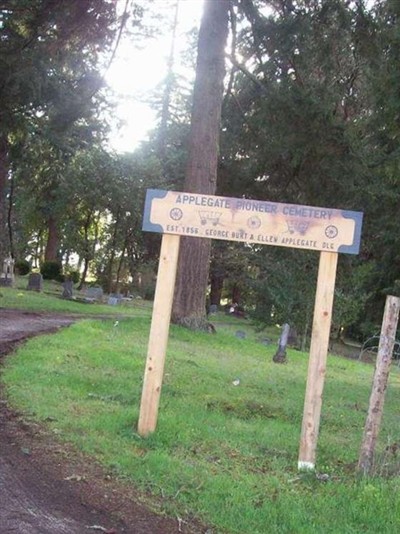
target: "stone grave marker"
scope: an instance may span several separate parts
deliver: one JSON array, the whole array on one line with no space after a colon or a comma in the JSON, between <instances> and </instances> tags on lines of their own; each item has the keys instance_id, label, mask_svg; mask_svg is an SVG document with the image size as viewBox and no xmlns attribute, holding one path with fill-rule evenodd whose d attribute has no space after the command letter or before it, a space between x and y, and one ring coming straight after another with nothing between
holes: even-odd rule
<instances>
[{"instance_id":1,"label":"stone grave marker","mask_svg":"<svg viewBox=\"0 0 400 534\"><path fill-rule=\"evenodd\" d=\"M111 293L108 298L108 304L114 306L120 304L123 299L123 295L119 293Z\"/></svg>"},{"instance_id":2,"label":"stone grave marker","mask_svg":"<svg viewBox=\"0 0 400 534\"><path fill-rule=\"evenodd\" d=\"M243 331L239 330L235 332L235 336L240 339L245 339L246 337L246 333Z\"/></svg>"},{"instance_id":3,"label":"stone grave marker","mask_svg":"<svg viewBox=\"0 0 400 534\"><path fill-rule=\"evenodd\" d=\"M68 299L72 299L73 297L73 281L71 280L65 280L62 285L63 285L63 289L62 298Z\"/></svg>"},{"instance_id":4,"label":"stone grave marker","mask_svg":"<svg viewBox=\"0 0 400 534\"><path fill-rule=\"evenodd\" d=\"M103 298L103 289L100 287L89 287L86 291L85 298L84 296L85 301L90 302L101 302Z\"/></svg>"},{"instance_id":5,"label":"stone grave marker","mask_svg":"<svg viewBox=\"0 0 400 534\"><path fill-rule=\"evenodd\" d=\"M42 274L38 273L31 273L29 276L28 281L28 285L27 290L31 290L41 292L43 289L43 278Z\"/></svg>"},{"instance_id":6,"label":"stone grave marker","mask_svg":"<svg viewBox=\"0 0 400 534\"><path fill-rule=\"evenodd\" d=\"M209 312L210 316L212 314L216 314L218 310L218 306L215 304L211 304L209 308Z\"/></svg>"},{"instance_id":7,"label":"stone grave marker","mask_svg":"<svg viewBox=\"0 0 400 534\"><path fill-rule=\"evenodd\" d=\"M4 259L2 272L0 276L0 286L6 287L10 287L13 285L14 281L14 260L10 257Z\"/></svg>"}]
</instances>

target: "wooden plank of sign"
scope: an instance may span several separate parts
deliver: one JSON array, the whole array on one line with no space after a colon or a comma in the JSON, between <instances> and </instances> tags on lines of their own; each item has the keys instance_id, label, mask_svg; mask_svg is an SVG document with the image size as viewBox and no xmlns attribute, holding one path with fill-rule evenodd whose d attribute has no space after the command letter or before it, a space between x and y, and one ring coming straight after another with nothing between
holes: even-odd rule
<instances>
[{"instance_id":1,"label":"wooden plank of sign","mask_svg":"<svg viewBox=\"0 0 400 534\"><path fill-rule=\"evenodd\" d=\"M143 230L147 231L204 238L216 239L302 249L357 254L359 250L362 218L362 213L345 210L279 203L240 198L235 198L157 190L147 190L143 224Z\"/></svg>"},{"instance_id":2,"label":"wooden plank of sign","mask_svg":"<svg viewBox=\"0 0 400 534\"><path fill-rule=\"evenodd\" d=\"M331 323L338 253L321 252L320 259L316 292L309 363L301 434L298 466L299 470L313 470L315 466L316 447L318 438L322 400L322 396L324 384Z\"/></svg>"},{"instance_id":3,"label":"wooden plank of sign","mask_svg":"<svg viewBox=\"0 0 400 534\"><path fill-rule=\"evenodd\" d=\"M157 424L158 410L162 384L167 346L176 275L180 241L180 236L164 234L162 240L156 288L147 355L138 426L138 434L145 437L155 430Z\"/></svg>"}]
</instances>

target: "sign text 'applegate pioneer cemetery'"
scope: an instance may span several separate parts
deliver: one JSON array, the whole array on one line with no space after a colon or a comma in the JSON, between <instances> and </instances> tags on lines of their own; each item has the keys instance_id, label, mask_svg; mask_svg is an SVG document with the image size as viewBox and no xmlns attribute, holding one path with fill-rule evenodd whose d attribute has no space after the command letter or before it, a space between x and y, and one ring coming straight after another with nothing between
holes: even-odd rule
<instances>
[{"instance_id":1,"label":"sign text 'applegate pioneer cemetery'","mask_svg":"<svg viewBox=\"0 0 400 534\"><path fill-rule=\"evenodd\" d=\"M355 254L359 252L362 221L362 213L351 211L253 200L251 199L214 196L162 190L147 190L143 226L143 230L160 233L262 244L322 251Z\"/></svg>"}]
</instances>

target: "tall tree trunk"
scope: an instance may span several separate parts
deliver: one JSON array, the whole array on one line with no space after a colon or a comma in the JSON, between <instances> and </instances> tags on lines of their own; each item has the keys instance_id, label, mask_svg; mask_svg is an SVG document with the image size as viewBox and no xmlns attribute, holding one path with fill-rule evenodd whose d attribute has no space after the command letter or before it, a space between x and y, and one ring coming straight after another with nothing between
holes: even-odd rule
<instances>
[{"instance_id":1,"label":"tall tree trunk","mask_svg":"<svg viewBox=\"0 0 400 534\"><path fill-rule=\"evenodd\" d=\"M67 271L70 267L70 264L71 250L67 249L64 253L65 260L64 261L65 268Z\"/></svg>"},{"instance_id":2,"label":"tall tree trunk","mask_svg":"<svg viewBox=\"0 0 400 534\"><path fill-rule=\"evenodd\" d=\"M48 219L48 236L45 251L45 261L58 261L59 236L59 232L56 218L54 216L50 215Z\"/></svg>"},{"instance_id":3,"label":"tall tree trunk","mask_svg":"<svg viewBox=\"0 0 400 534\"><path fill-rule=\"evenodd\" d=\"M221 302L223 286L224 282L224 274L217 271L210 274L210 304L220 306Z\"/></svg>"},{"instance_id":4,"label":"tall tree trunk","mask_svg":"<svg viewBox=\"0 0 400 534\"><path fill-rule=\"evenodd\" d=\"M2 266L2 260L9 254L7 243L6 220L7 222L6 207L6 200L7 180L9 167L8 166L8 141L6 136L2 135L0 138L0 260Z\"/></svg>"},{"instance_id":5,"label":"tall tree trunk","mask_svg":"<svg viewBox=\"0 0 400 534\"><path fill-rule=\"evenodd\" d=\"M113 234L111 245L111 251L108 268L107 277L107 285L108 293L112 293L113 287L113 269L117 243L117 237L119 224L120 212L118 209L118 211L114 225L114 229Z\"/></svg>"},{"instance_id":6,"label":"tall tree trunk","mask_svg":"<svg viewBox=\"0 0 400 534\"><path fill-rule=\"evenodd\" d=\"M38 231L36 238L36 242L34 251L33 262L33 266L34 268L38 268L40 266L42 257L43 247L43 231L42 229Z\"/></svg>"},{"instance_id":7,"label":"tall tree trunk","mask_svg":"<svg viewBox=\"0 0 400 534\"><path fill-rule=\"evenodd\" d=\"M163 177L166 178L168 167L166 163L167 132L168 128L168 124L170 117L170 105L174 82L174 74L173 69L174 65L175 49L176 35L178 24L179 0L176 0L174 20L172 30L170 53L167 62L167 73L165 81L165 85L163 94L161 116L157 142L157 153L160 160L163 172Z\"/></svg>"},{"instance_id":8,"label":"tall tree trunk","mask_svg":"<svg viewBox=\"0 0 400 534\"><path fill-rule=\"evenodd\" d=\"M86 256L84 259L84 266L80 281L79 285L77 288L77 290L81 291L86 281L86 279L88 272L90 260L90 258Z\"/></svg>"},{"instance_id":9,"label":"tall tree trunk","mask_svg":"<svg viewBox=\"0 0 400 534\"><path fill-rule=\"evenodd\" d=\"M216 188L221 110L223 95L223 84L225 69L224 52L227 40L230 0L206 0L199 34L196 79L194 89L188 161L184 189L189 192L208 194L215 194ZM196 329L207 329L206 308L206 292L208 281L211 241L207 239L190 238L182 237L172 316L172 322Z\"/></svg>"},{"instance_id":10,"label":"tall tree trunk","mask_svg":"<svg viewBox=\"0 0 400 534\"><path fill-rule=\"evenodd\" d=\"M13 174L10 181L10 190L8 202L7 217L7 223L9 242L9 246L10 256L15 259L14 237L13 233L12 220L13 211L14 197L14 188L15 182Z\"/></svg>"},{"instance_id":11,"label":"tall tree trunk","mask_svg":"<svg viewBox=\"0 0 400 534\"><path fill-rule=\"evenodd\" d=\"M85 251L84 256L84 266L83 271L79 285L77 289L81 291L85 283L89 267L89 263L92 257L89 236L89 231L92 219L93 212L91 209L87 215L83 228L84 230L84 236L85 242L84 247Z\"/></svg>"},{"instance_id":12,"label":"tall tree trunk","mask_svg":"<svg viewBox=\"0 0 400 534\"><path fill-rule=\"evenodd\" d=\"M240 304L241 300L241 286L238 284L234 283L232 289L231 297L232 299L232 303Z\"/></svg>"},{"instance_id":13,"label":"tall tree trunk","mask_svg":"<svg viewBox=\"0 0 400 534\"><path fill-rule=\"evenodd\" d=\"M127 246L127 238L126 238L122 249L120 258L119 259L116 277L116 283L115 292L119 294L120 278L122 269L124 261L125 253Z\"/></svg>"}]
</instances>

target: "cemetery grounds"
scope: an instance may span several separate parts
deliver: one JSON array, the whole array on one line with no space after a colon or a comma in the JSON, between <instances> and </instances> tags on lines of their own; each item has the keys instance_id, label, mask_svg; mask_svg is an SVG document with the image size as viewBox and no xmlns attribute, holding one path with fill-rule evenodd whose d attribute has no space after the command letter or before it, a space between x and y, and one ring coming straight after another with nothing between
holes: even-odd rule
<instances>
[{"instance_id":1,"label":"cemetery grounds","mask_svg":"<svg viewBox=\"0 0 400 534\"><path fill-rule=\"evenodd\" d=\"M212 318L217 334L200 334L172 326L157 431L146 440L137 435L136 428L150 319L150 305L138 301L125 310L92 304L76 309L75 304L47 295L30 295L7 288L0 299L1 347L7 352L24 339L39 333L60 330L55 335L36 337L5 359L2 368L0 455L1 496L0 531L5 532L54 533L110 532L165 533L173 532L257 534L286 533L394 533L400 531L399 466L398 451L400 440L398 397L400 389L399 367L393 364L374 476L360 479L355 470L373 375L372 364L330 354L315 473L299 473L296 469L308 355L289 348L287 365L271 363L279 331L256 332L248 321L219 314Z\"/></svg>"}]
</instances>

